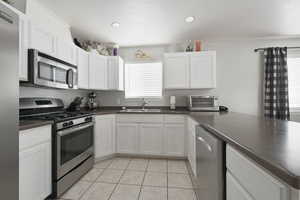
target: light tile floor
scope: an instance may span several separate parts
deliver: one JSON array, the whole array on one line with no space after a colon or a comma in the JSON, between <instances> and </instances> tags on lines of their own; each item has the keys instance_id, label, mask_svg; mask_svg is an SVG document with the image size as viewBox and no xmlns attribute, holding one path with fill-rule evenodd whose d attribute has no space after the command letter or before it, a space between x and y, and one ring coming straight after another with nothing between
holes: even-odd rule
<instances>
[{"instance_id":1,"label":"light tile floor","mask_svg":"<svg viewBox=\"0 0 300 200\"><path fill-rule=\"evenodd\" d=\"M177 160L153 159L119 158L114 158L108 160L102 161L95 164L93 169L63 195L60 199L65 200L196 200L195 194L185 161Z\"/></svg>"}]
</instances>

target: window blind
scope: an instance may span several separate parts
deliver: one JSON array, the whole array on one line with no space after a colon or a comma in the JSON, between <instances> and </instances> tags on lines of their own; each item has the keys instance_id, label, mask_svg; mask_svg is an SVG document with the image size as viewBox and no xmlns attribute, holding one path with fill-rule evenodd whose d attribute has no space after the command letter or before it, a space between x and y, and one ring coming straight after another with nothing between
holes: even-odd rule
<instances>
[{"instance_id":1,"label":"window blind","mask_svg":"<svg viewBox=\"0 0 300 200\"><path fill-rule=\"evenodd\" d=\"M162 63L140 63L128 64L129 63L125 64L125 97L128 98L149 98L153 97L154 98L161 97L162 95Z\"/></svg>"},{"instance_id":2,"label":"window blind","mask_svg":"<svg viewBox=\"0 0 300 200\"><path fill-rule=\"evenodd\" d=\"M287 59L288 69L288 75L289 93L289 104L290 108L300 108L300 66L300 57L290 57Z\"/></svg>"}]
</instances>

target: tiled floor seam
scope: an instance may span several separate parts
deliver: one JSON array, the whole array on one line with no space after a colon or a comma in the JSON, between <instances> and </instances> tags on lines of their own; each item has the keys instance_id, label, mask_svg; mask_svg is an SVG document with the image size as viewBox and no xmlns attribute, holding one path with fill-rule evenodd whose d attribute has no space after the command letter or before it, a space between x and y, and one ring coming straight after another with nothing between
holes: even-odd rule
<instances>
[{"instance_id":1,"label":"tiled floor seam","mask_svg":"<svg viewBox=\"0 0 300 200\"><path fill-rule=\"evenodd\" d=\"M129 165L131 161L131 159L130 159L125 169L124 169L122 174L119 179L114 188L109 196L110 197L106 200L110 200L112 196L116 190L116 189L120 183L121 178L124 176L125 172Z\"/></svg>"},{"instance_id":2,"label":"tiled floor seam","mask_svg":"<svg viewBox=\"0 0 300 200\"><path fill-rule=\"evenodd\" d=\"M143 186L147 171L148 171L149 164L150 160L148 159L147 165L145 170L144 173L143 179L141 185L139 193L137 200L141 199L140 198L140 197L142 190Z\"/></svg>"}]
</instances>

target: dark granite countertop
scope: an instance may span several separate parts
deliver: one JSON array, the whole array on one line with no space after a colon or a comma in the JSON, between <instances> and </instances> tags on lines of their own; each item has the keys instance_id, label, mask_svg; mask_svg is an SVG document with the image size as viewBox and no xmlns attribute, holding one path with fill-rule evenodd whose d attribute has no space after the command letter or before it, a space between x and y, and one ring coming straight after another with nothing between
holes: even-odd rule
<instances>
[{"instance_id":1,"label":"dark granite countertop","mask_svg":"<svg viewBox=\"0 0 300 200\"><path fill-rule=\"evenodd\" d=\"M50 124L53 124L53 121L39 120L20 120L19 123L19 131L30 129L34 128L39 127Z\"/></svg>"},{"instance_id":2,"label":"dark granite countertop","mask_svg":"<svg viewBox=\"0 0 300 200\"><path fill-rule=\"evenodd\" d=\"M107 108L97 109L93 111L83 110L96 115L115 114L185 114L191 117L198 122L214 135L229 144L233 146L238 150L246 155L269 171L272 174L296 189L300 189L300 123L277 120L272 120L261 117L238 113L198 112L190 112L184 108L180 108L174 111L164 108L159 112L123 112L118 108L111 107L113 108ZM23 130L53 123L50 121L40 121L28 120L26 121L20 121L20 130Z\"/></svg>"}]
</instances>

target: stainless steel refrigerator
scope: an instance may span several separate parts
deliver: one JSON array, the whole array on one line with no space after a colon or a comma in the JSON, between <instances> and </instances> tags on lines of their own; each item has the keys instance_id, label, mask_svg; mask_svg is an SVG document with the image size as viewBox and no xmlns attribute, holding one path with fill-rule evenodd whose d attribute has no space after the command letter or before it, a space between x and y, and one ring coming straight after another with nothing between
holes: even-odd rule
<instances>
[{"instance_id":1,"label":"stainless steel refrigerator","mask_svg":"<svg viewBox=\"0 0 300 200\"><path fill-rule=\"evenodd\" d=\"M19 147L18 125L19 121L18 110L19 102L18 104L19 86L18 70L19 56L19 21L18 16L13 12L0 0L0 183L1 199L16 200L19 198L18 192L19 166L18 145Z\"/></svg>"}]
</instances>

